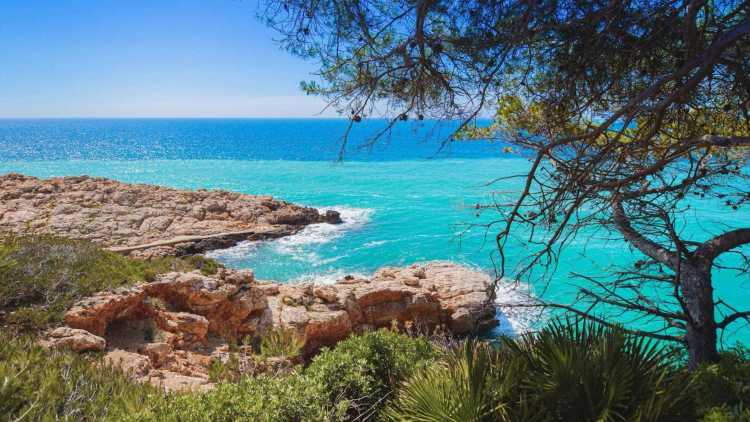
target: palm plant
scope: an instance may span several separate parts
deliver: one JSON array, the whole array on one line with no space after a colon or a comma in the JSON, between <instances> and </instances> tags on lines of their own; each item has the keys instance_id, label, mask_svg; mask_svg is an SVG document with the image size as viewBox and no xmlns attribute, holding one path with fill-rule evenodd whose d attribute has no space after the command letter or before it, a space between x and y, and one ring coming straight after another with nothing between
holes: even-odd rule
<instances>
[{"instance_id":1,"label":"palm plant","mask_svg":"<svg viewBox=\"0 0 750 422\"><path fill-rule=\"evenodd\" d=\"M386 420L401 421L430 422L444 421L467 422L495 420L498 415L503 415L505 410L496 397L503 396L503 384L490 382L499 379L492 376L493 371L501 367L495 363L496 354L492 347L486 343L471 340L467 340L456 350L448 354L444 360L419 372L405 383L398 396L383 412L383 416Z\"/></svg>"},{"instance_id":2,"label":"palm plant","mask_svg":"<svg viewBox=\"0 0 750 422\"><path fill-rule=\"evenodd\" d=\"M599 421L603 422L632 421L681 421L695 419L689 394L690 384L687 374L676 369L671 355L659 344L647 339L626 334L622 330L580 320L556 320L539 332L512 339L504 338L497 347L470 340L440 363L418 373L405 383L397 396L384 413L386 420L403 421Z\"/></svg>"},{"instance_id":3,"label":"palm plant","mask_svg":"<svg viewBox=\"0 0 750 422\"><path fill-rule=\"evenodd\" d=\"M649 339L629 335L616 328L609 328L594 322L566 319L553 321L540 332L502 341L503 354L507 359L519 361L523 367L515 397L516 420L599 421L651 421L690 420L692 408L688 393L689 383L686 375L676 370L671 354L659 344Z\"/></svg>"}]
</instances>

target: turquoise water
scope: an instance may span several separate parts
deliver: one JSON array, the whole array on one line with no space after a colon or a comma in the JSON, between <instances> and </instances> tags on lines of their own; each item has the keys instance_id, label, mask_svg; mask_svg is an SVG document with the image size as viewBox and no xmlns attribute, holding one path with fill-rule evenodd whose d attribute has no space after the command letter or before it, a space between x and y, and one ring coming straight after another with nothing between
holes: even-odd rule
<instances>
[{"instance_id":1,"label":"turquoise water","mask_svg":"<svg viewBox=\"0 0 750 422\"><path fill-rule=\"evenodd\" d=\"M496 256L493 242L495 230L481 227L499 216L490 210L478 215L474 204L512 198L519 181L486 186L494 178L525 172L529 163L521 157L502 157L494 144L457 145L435 160L436 144L416 140L427 131L403 126L391 145L367 154L353 148L353 158L342 163L332 162L336 149L314 149L319 142L335 143L342 127L342 121L148 121L120 121L42 121L0 122L0 151L7 160L0 159L0 174L11 171L43 177L85 174L115 178L121 181L159 184L188 189L207 188L271 195L305 205L340 210L344 225L313 225L294 236L270 242L244 243L228 250L212 252L212 256L233 267L252 268L259 278L292 281L312 279L330 281L349 273L369 274L382 265L402 265L436 259L451 260L492 272ZM565 253L549 287L533 279L513 290L505 289L499 294L499 302L514 302L527 290L551 299L566 301L571 298L570 271L599 275L611 264L625 264L635 259L621 240L597 232L577 239ZM687 231L710 233L723 225L733 226L750 215L734 212L713 202L694 202L690 214L702 224L685 226ZM729 273L717 273L717 292L736 307L749 306L748 279ZM520 310L501 308L501 331L522 331L536 316ZM520 232L508 252L510 269L528 255ZM745 328L724 338L728 342L739 340L750 344L750 331ZM242 145L231 152L220 152L229 145ZM272 144L267 155L263 151L266 144ZM263 135L254 138L254 128ZM354 141L366 139L361 134Z\"/></svg>"}]
</instances>

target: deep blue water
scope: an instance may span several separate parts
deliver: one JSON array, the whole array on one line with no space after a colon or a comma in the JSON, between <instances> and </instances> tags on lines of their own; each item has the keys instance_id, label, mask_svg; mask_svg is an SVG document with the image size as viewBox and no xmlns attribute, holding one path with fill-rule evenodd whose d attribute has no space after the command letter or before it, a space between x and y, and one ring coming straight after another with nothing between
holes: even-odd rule
<instances>
[{"instance_id":1,"label":"deep blue water","mask_svg":"<svg viewBox=\"0 0 750 422\"><path fill-rule=\"evenodd\" d=\"M0 120L0 161L76 160L137 160L174 159L194 160L199 159L326 161L338 160L342 138L349 123L341 119L36 119L32 120ZM442 144L457 124L453 122L400 122L373 148L366 142L386 126L384 120L367 120L352 126L344 158L349 161L389 161L442 158L484 158L497 155L501 145L482 142Z\"/></svg>"},{"instance_id":2,"label":"deep blue water","mask_svg":"<svg viewBox=\"0 0 750 422\"><path fill-rule=\"evenodd\" d=\"M315 225L292 237L265 243L247 243L228 250L215 252L211 255L231 266L254 269L258 277L286 281L307 279L330 280L348 273L370 273L382 265L402 265L436 259L452 260L493 273L495 253L493 238L496 229L482 227L499 217L490 210L478 215L474 204L510 200L520 187L518 178L487 187L486 183L501 176L523 173L528 167L528 160L502 153L502 144L483 142L466 142L441 145L456 123L414 122L401 123L375 148L363 148L369 138L384 126L384 121L366 121L353 127L343 164L336 161L347 121L332 119L74 119L68 120L0 120L0 173L17 172L43 177L86 174L109 177L129 182L155 183L182 188L218 188L258 194L268 194L306 205L340 210L346 223L341 226ZM569 300L574 293L569 284L571 271L597 275L613 264L626 264L636 259L621 240L591 231L574 242L563 255L549 287L533 279L518 288L563 301ZM685 227L700 238L750 217L746 211L733 212L717 203L695 201L688 217L701 223ZM716 274L717 292L736 307L750 306L748 279L724 272ZM529 323L530 313L504 308L500 318L506 331L520 330ZM521 232L507 252L511 269L529 254ZM728 342L739 340L750 343L750 334L746 328L725 338ZM498 301L512 302L518 299L518 291L503 289Z\"/></svg>"}]
</instances>

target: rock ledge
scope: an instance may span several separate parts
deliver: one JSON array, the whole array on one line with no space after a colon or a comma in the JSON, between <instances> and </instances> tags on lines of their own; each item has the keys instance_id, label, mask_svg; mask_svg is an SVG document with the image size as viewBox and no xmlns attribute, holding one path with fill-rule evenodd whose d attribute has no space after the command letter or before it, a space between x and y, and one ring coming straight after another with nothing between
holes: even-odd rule
<instances>
[{"instance_id":1,"label":"rock ledge","mask_svg":"<svg viewBox=\"0 0 750 422\"><path fill-rule=\"evenodd\" d=\"M108 363L119 366L136 378L172 390L211 388L207 371L213 360L228 357L228 342L256 338L271 329L293 330L305 342L304 351L309 355L324 346L330 346L352 334L382 327L407 326L428 330L440 327L458 336L496 325L491 279L486 274L447 262L433 262L405 268L384 267L369 278L344 277L331 285L310 283L282 284L255 280L252 272L222 269L214 276L205 276L197 272L164 274L154 282L130 288L103 292L76 303L65 315L66 326L52 330L43 342L51 347L69 347L76 351L105 350ZM270 368L288 367L284 362L265 362ZM258 366L249 359L245 366Z\"/></svg>"},{"instance_id":2,"label":"rock ledge","mask_svg":"<svg viewBox=\"0 0 750 422\"><path fill-rule=\"evenodd\" d=\"M159 255L192 254L231 246L243 240L259 240L279 237L295 233L306 225L316 223L341 223L341 218L335 210L322 214L313 208L302 207L267 196L258 196L222 191L193 191L139 184L129 184L103 178L94 178L86 176L43 179L16 174L0 175L0 232L51 234L92 241L118 251L144 257Z\"/></svg>"}]
</instances>

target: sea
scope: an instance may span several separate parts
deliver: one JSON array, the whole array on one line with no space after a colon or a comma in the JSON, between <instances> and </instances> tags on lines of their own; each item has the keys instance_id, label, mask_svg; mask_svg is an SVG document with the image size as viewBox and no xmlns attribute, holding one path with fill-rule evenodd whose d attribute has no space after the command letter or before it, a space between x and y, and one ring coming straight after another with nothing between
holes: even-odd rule
<instances>
[{"instance_id":1,"label":"sea","mask_svg":"<svg viewBox=\"0 0 750 422\"><path fill-rule=\"evenodd\" d=\"M351 126L343 119L0 119L0 174L14 172L41 177L84 175L108 177L126 182L156 184L185 189L222 189L252 194L268 195L323 210L332 209L341 212L343 225L315 224L292 236L265 242L247 242L208 254L229 267L253 269L257 278L283 282L314 281L329 283L347 274L368 275L383 266L401 266L434 260L449 260L497 275L498 255L495 240L504 205L515 198L523 180L509 176L523 175L530 165L527 157L506 151L501 141L448 141L458 122L399 122L388 132L386 120L365 120ZM581 281L572 275L605 276L613 266L629 265L640 258L615 234L593 230L573 240L560 256L558 265L547 275L540 271L518 281L512 277L533 249L527 242L528 232L516 232L506 250L506 276L497 293L499 327L488 335L517 334L533 329L552 316L512 304L527 303L531 295L570 304ZM686 211L683 230L702 240L721 230L750 220L750 211L734 210L715 201L694 199ZM726 269L714 273L716 294L738 309L750 309L750 277ZM721 338L726 348L738 342L750 345L750 326L738 323Z\"/></svg>"}]
</instances>

